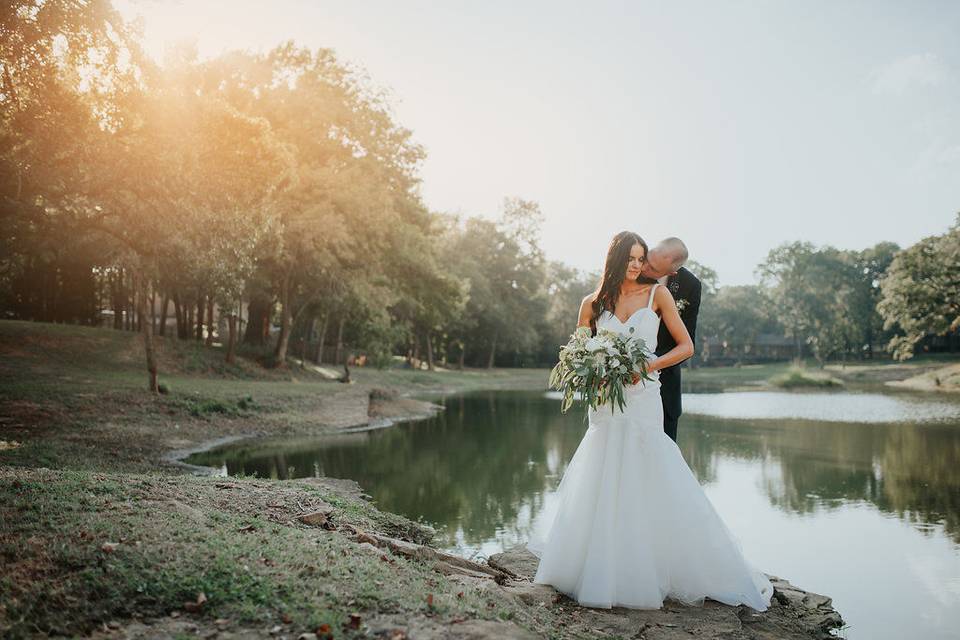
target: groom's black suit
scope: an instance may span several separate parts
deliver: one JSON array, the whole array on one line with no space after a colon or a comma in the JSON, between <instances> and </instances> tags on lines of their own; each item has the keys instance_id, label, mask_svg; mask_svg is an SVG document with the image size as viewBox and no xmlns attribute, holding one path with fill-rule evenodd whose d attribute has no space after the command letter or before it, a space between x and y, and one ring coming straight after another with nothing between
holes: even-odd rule
<instances>
[{"instance_id":1,"label":"groom's black suit","mask_svg":"<svg viewBox=\"0 0 960 640\"><path fill-rule=\"evenodd\" d=\"M681 267L676 274L668 278L666 285L681 309L680 316L694 342L701 297L701 282L686 268ZM661 395L664 413L664 430L676 443L678 421L682 412L681 393L681 364L660 370ZM657 355L662 355L675 347L676 343L665 324L661 323L658 334Z\"/></svg>"}]
</instances>

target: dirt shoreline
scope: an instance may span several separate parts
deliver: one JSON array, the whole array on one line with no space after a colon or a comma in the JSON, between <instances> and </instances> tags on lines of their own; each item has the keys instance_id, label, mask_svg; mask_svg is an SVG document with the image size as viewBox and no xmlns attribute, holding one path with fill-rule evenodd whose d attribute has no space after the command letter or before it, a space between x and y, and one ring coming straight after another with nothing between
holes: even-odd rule
<instances>
[{"instance_id":1,"label":"dirt shoreline","mask_svg":"<svg viewBox=\"0 0 960 640\"><path fill-rule=\"evenodd\" d=\"M391 397L383 399L374 399L386 393L383 389L376 387L369 390L368 410L370 420L352 425L341 426L331 429L322 429L318 436L370 431L388 428L404 422L430 418L443 410L442 406L425 401L417 400L391 392ZM177 467L196 475L207 476L217 475L216 468L188 463L184 460L198 453L203 453L222 446L248 440L275 437L261 431L217 437L188 447L168 450L160 456L159 464ZM451 390L442 394L447 395L458 392Z\"/></svg>"}]
</instances>

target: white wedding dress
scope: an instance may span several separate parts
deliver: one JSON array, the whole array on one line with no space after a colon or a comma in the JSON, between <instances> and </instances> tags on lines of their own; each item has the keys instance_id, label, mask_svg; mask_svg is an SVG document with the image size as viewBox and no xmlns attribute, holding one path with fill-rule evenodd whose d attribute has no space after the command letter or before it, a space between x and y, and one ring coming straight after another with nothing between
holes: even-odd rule
<instances>
[{"instance_id":1,"label":"white wedding dress","mask_svg":"<svg viewBox=\"0 0 960 640\"><path fill-rule=\"evenodd\" d=\"M678 446L664 433L659 381L648 381L627 390L625 411L611 413L609 406L589 412L589 426L561 480L553 508L540 514L527 547L541 559L533 582L551 585L585 606L607 608L615 606L648 609L660 608L667 597L687 604L701 604L706 597L730 605L744 604L758 611L766 610L773 592L769 579L746 562L736 540L719 517L683 458ZM655 345L660 321L652 306L654 286L650 293L650 303L623 322L606 310L597 320L597 327L621 333L633 332L649 345Z\"/></svg>"}]
</instances>

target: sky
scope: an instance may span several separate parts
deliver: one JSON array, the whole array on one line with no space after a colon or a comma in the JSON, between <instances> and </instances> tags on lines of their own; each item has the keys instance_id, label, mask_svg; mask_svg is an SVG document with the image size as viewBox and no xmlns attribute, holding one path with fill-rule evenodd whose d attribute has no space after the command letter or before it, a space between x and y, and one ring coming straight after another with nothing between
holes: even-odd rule
<instances>
[{"instance_id":1,"label":"sky","mask_svg":"<svg viewBox=\"0 0 960 640\"><path fill-rule=\"evenodd\" d=\"M423 200L432 210L495 218L506 196L535 200L545 214L541 241L547 256L585 270L600 271L610 237L624 229L635 231L651 243L675 235L687 243L692 258L717 270L722 286L755 283L754 269L774 246L798 240L859 250L885 240L908 246L923 237L947 231L960 207L960 2L807 1L547 2L485 1L253 0L114 0L125 17L142 19L146 49L160 61L166 48L192 39L203 58L233 49L266 50L283 41L334 49L342 61L364 68L374 84L389 91L396 118L428 152L421 171Z\"/></svg>"}]
</instances>

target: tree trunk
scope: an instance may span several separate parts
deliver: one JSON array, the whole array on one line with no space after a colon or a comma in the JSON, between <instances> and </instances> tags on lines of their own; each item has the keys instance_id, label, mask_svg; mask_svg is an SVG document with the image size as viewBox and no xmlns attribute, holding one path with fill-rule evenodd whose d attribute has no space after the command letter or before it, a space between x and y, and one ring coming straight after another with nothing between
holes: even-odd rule
<instances>
[{"instance_id":1,"label":"tree trunk","mask_svg":"<svg viewBox=\"0 0 960 640\"><path fill-rule=\"evenodd\" d=\"M157 321L155 305L156 298L156 294L153 282L149 280L146 283L145 291L150 290L149 307L149 319L151 327L151 335L156 336L156 323Z\"/></svg>"},{"instance_id":2,"label":"tree trunk","mask_svg":"<svg viewBox=\"0 0 960 640\"><path fill-rule=\"evenodd\" d=\"M198 341L203 341L204 316L205 308L204 300L204 296L202 293L198 295L197 302L195 340Z\"/></svg>"},{"instance_id":3,"label":"tree trunk","mask_svg":"<svg viewBox=\"0 0 960 640\"><path fill-rule=\"evenodd\" d=\"M237 315L232 313L227 315L228 331L228 341L226 355L226 363L231 364L235 364L235 357L237 330Z\"/></svg>"},{"instance_id":4,"label":"tree trunk","mask_svg":"<svg viewBox=\"0 0 960 640\"><path fill-rule=\"evenodd\" d=\"M247 326L243 340L245 344L259 346L263 346L269 333L269 326L272 303L269 299L258 297L251 297L248 304Z\"/></svg>"},{"instance_id":5,"label":"tree trunk","mask_svg":"<svg viewBox=\"0 0 960 640\"><path fill-rule=\"evenodd\" d=\"M156 322L157 320L155 310L156 296L156 292L155 287L151 285L150 306L150 315L152 327L153 334L156 335L157 331Z\"/></svg>"},{"instance_id":6,"label":"tree trunk","mask_svg":"<svg viewBox=\"0 0 960 640\"><path fill-rule=\"evenodd\" d=\"M465 365L465 355L466 351L465 346L465 341L460 341L459 346L460 346L460 350L458 364L458 369L462 371Z\"/></svg>"},{"instance_id":7,"label":"tree trunk","mask_svg":"<svg viewBox=\"0 0 960 640\"><path fill-rule=\"evenodd\" d=\"M494 366L496 351L497 342L498 336L495 334L491 345L487 367L488 369L492 369Z\"/></svg>"},{"instance_id":8,"label":"tree trunk","mask_svg":"<svg viewBox=\"0 0 960 640\"><path fill-rule=\"evenodd\" d=\"M160 312L159 335L164 337L166 334L166 328L168 308L170 300L169 296L165 292L162 297L161 308Z\"/></svg>"},{"instance_id":9,"label":"tree trunk","mask_svg":"<svg viewBox=\"0 0 960 640\"><path fill-rule=\"evenodd\" d=\"M343 331L345 323L345 317L341 317L339 320L335 353L334 364L340 364L341 356L343 348Z\"/></svg>"},{"instance_id":10,"label":"tree trunk","mask_svg":"<svg viewBox=\"0 0 960 640\"><path fill-rule=\"evenodd\" d=\"M324 313L322 321L320 331L318 335L318 346L315 359L317 364L322 364L325 345L325 338L327 333L329 317L329 313Z\"/></svg>"},{"instance_id":11,"label":"tree trunk","mask_svg":"<svg viewBox=\"0 0 960 640\"><path fill-rule=\"evenodd\" d=\"M180 297L178 293L174 293L173 298L176 326L176 334L179 339L183 339L185 330L184 325L183 310L180 303Z\"/></svg>"},{"instance_id":12,"label":"tree trunk","mask_svg":"<svg viewBox=\"0 0 960 640\"><path fill-rule=\"evenodd\" d=\"M432 336L429 331L426 334L427 357L428 367L428 371L434 371L435 369L433 346Z\"/></svg>"},{"instance_id":13,"label":"tree trunk","mask_svg":"<svg viewBox=\"0 0 960 640\"><path fill-rule=\"evenodd\" d=\"M274 366L278 367L284 365L286 357L293 321L290 297L290 285L289 276L285 276L282 281L280 289L281 315L281 329L276 348L274 352Z\"/></svg>"},{"instance_id":14,"label":"tree trunk","mask_svg":"<svg viewBox=\"0 0 960 640\"><path fill-rule=\"evenodd\" d=\"M110 276L111 303L114 312L113 325L114 330L123 330L123 310L121 304L121 290L119 273L113 272Z\"/></svg>"},{"instance_id":15,"label":"tree trunk","mask_svg":"<svg viewBox=\"0 0 960 640\"><path fill-rule=\"evenodd\" d=\"M141 331L140 322L141 318L138 307L139 301L139 296L143 288L141 285L141 276L131 271L130 282L131 295L129 299L130 308L131 330L137 332ZM144 308L147 300L143 300Z\"/></svg>"},{"instance_id":16,"label":"tree trunk","mask_svg":"<svg viewBox=\"0 0 960 640\"><path fill-rule=\"evenodd\" d=\"M130 297L130 288L128 280L129 274L128 270L124 269L121 272L121 302L123 309L122 313L123 317L123 329L129 331L131 328L132 315L130 311L131 302Z\"/></svg>"},{"instance_id":17,"label":"tree trunk","mask_svg":"<svg viewBox=\"0 0 960 640\"><path fill-rule=\"evenodd\" d=\"M212 296L207 298L207 335L205 344L208 346L212 346L213 342L214 312L214 302Z\"/></svg>"},{"instance_id":18,"label":"tree trunk","mask_svg":"<svg viewBox=\"0 0 960 640\"><path fill-rule=\"evenodd\" d=\"M148 388L150 393L159 394L158 371L154 346L153 331L153 326L148 317L146 308L148 296L147 292L148 284L142 279L141 274L136 273L134 291L135 291L139 322L144 340L145 351L148 374Z\"/></svg>"}]
</instances>

